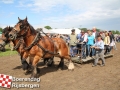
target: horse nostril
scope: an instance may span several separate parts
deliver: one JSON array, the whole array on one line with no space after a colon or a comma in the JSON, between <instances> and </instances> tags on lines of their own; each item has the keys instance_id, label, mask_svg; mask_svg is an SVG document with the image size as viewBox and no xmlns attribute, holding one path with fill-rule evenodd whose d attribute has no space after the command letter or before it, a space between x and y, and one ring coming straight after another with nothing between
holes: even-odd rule
<instances>
[{"instance_id":1,"label":"horse nostril","mask_svg":"<svg viewBox=\"0 0 120 90\"><path fill-rule=\"evenodd\" d=\"M9 34L10 38L12 35L13 34Z\"/></svg>"},{"instance_id":2,"label":"horse nostril","mask_svg":"<svg viewBox=\"0 0 120 90\"><path fill-rule=\"evenodd\" d=\"M13 38L12 34L9 34L9 37L12 38Z\"/></svg>"}]
</instances>

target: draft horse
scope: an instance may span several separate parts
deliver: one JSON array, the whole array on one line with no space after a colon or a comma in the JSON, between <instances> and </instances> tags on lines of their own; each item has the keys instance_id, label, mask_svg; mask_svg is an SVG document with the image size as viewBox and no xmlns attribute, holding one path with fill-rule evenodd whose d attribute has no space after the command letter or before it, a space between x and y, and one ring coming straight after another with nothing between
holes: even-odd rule
<instances>
[{"instance_id":1,"label":"draft horse","mask_svg":"<svg viewBox=\"0 0 120 90\"><path fill-rule=\"evenodd\" d=\"M24 48L25 48L25 44L23 39L22 38L18 38L14 40L11 41L9 37L9 35L10 31L14 28L9 26L8 28L8 26L4 28L2 32L2 38L0 40L0 46L3 46L4 44L4 46L8 43L12 42L14 44L14 48L13 49L17 51L19 53L20 57L23 70L28 70L24 73L27 74L31 71L30 64L31 66L31 61L33 58L29 56L29 64L28 63L26 60L28 57L28 56ZM51 64L51 63L47 65L49 66L53 65ZM3 48L1 47L0 47L1 50Z\"/></svg>"},{"instance_id":2,"label":"draft horse","mask_svg":"<svg viewBox=\"0 0 120 90\"><path fill-rule=\"evenodd\" d=\"M9 34L9 36L11 39L12 40L17 39L15 38L23 37L26 47L27 54L32 57L33 57L32 66L32 72L31 77L37 77L39 69L38 71L38 69L37 64L41 58L50 58L54 56L57 56L61 58L61 62L59 63L63 62L63 58L68 59L69 63L68 69L74 69L74 65L69 55L68 47L66 47L67 45L61 43L61 44L57 41L61 41L59 40L55 40L57 46L55 46L55 45L48 37L44 37L31 26L27 20L27 16L24 20L22 20L18 17L19 22L17 23Z\"/></svg>"},{"instance_id":3,"label":"draft horse","mask_svg":"<svg viewBox=\"0 0 120 90\"><path fill-rule=\"evenodd\" d=\"M0 41L0 45L2 45L4 42L4 46L9 43L12 42L14 45L14 50L15 50L19 53L22 65L23 70L30 70L30 66L27 62L26 60L28 57L28 56L24 49L24 42L22 38L18 38L14 40L11 41L9 37L9 35L10 31L14 28L9 26L8 28L8 26L4 28L2 32L2 37ZM29 56L29 64L31 59Z\"/></svg>"}]
</instances>

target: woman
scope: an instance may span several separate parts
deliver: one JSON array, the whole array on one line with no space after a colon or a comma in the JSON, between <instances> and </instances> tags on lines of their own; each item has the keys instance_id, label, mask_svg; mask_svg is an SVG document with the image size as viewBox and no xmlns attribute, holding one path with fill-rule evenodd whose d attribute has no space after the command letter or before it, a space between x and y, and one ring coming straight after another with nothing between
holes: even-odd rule
<instances>
[{"instance_id":1,"label":"woman","mask_svg":"<svg viewBox=\"0 0 120 90\"><path fill-rule=\"evenodd\" d=\"M113 48L114 45L115 47L115 38L111 31L109 31L110 43L110 52Z\"/></svg>"},{"instance_id":2,"label":"woman","mask_svg":"<svg viewBox=\"0 0 120 90\"><path fill-rule=\"evenodd\" d=\"M89 48L94 45L94 40L95 40L94 36L93 36L91 31L89 31L88 34L88 38L86 39L88 39L87 43L87 47L88 57L90 57L90 53L92 52L92 56L94 56L94 49L93 48Z\"/></svg>"},{"instance_id":3,"label":"woman","mask_svg":"<svg viewBox=\"0 0 120 90\"><path fill-rule=\"evenodd\" d=\"M105 53L104 52L105 55L109 53L110 52L109 48L110 42L110 38L108 34L108 32L106 32L105 35L104 41Z\"/></svg>"}]
</instances>

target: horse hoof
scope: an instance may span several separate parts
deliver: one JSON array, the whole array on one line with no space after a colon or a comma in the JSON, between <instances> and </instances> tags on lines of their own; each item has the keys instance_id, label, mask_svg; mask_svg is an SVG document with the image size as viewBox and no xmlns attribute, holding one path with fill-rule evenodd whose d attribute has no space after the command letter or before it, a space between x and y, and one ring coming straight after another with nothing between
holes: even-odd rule
<instances>
[{"instance_id":1,"label":"horse hoof","mask_svg":"<svg viewBox=\"0 0 120 90\"><path fill-rule=\"evenodd\" d=\"M31 73L32 72L28 70L23 74L27 75Z\"/></svg>"},{"instance_id":2,"label":"horse hoof","mask_svg":"<svg viewBox=\"0 0 120 90\"><path fill-rule=\"evenodd\" d=\"M68 69L71 70L75 69L74 68L74 64L73 63L69 63Z\"/></svg>"}]
</instances>

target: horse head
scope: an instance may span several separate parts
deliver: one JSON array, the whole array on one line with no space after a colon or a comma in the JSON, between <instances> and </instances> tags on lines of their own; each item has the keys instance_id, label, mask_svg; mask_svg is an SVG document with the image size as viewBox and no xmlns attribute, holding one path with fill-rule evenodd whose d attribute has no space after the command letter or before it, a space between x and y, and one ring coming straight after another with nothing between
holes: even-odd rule
<instances>
[{"instance_id":1,"label":"horse head","mask_svg":"<svg viewBox=\"0 0 120 90\"><path fill-rule=\"evenodd\" d=\"M23 20L18 17L18 21L19 20L17 24L14 26L12 30L9 34L10 39L12 39L12 40L17 38L20 37L25 37L29 31L30 29L30 25L27 20L27 17L24 19Z\"/></svg>"},{"instance_id":2,"label":"horse head","mask_svg":"<svg viewBox=\"0 0 120 90\"><path fill-rule=\"evenodd\" d=\"M13 27L9 27L11 26L7 27L9 26L5 27L2 31L2 36L1 40L6 43L10 43L8 42L10 41L9 34Z\"/></svg>"},{"instance_id":3,"label":"horse head","mask_svg":"<svg viewBox=\"0 0 120 90\"><path fill-rule=\"evenodd\" d=\"M9 43L10 41L9 37L9 33L12 29L13 28L9 26L8 28L8 26L6 27L2 30L2 37L0 39L0 49L3 48L4 48L5 44Z\"/></svg>"}]
</instances>

